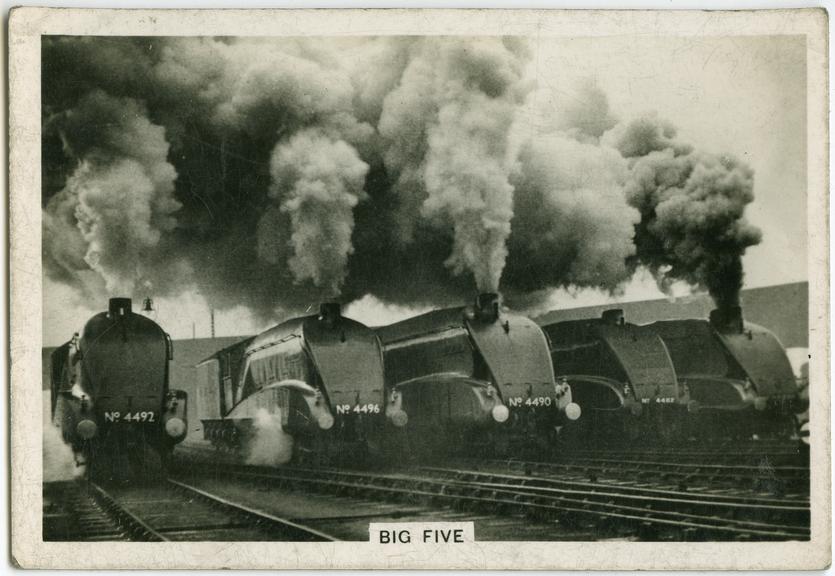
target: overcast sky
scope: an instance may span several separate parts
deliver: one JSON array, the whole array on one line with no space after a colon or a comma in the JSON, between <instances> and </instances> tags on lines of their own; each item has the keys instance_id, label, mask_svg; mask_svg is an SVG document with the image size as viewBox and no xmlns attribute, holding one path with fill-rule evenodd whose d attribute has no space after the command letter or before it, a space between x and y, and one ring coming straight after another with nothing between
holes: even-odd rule
<instances>
[{"instance_id":1,"label":"overcast sky","mask_svg":"<svg viewBox=\"0 0 835 576\"><path fill-rule=\"evenodd\" d=\"M710 152L730 153L747 162L755 170L755 201L749 206L746 217L763 231L763 243L750 249L744 259L746 288L807 280L806 219L806 102L805 43L802 37L745 37L713 38L701 36L684 38L656 37L630 37L539 39L532 47L531 73L538 85L537 98L564 101L572 96L581 83L591 78L608 96L612 114L625 120L647 111L654 111L677 126L682 139ZM66 340L92 313L102 310L106 303L92 302L80 306L70 290L44 277L44 343L51 346ZM157 300L157 321L176 338L209 336L209 309L199 294L191 293L174 300ZM416 312L404 307L385 306L368 297L348 307L348 314L371 324L382 324ZM249 334L265 326L242 308L216 312L216 335ZM590 290L570 295L560 290L549 299L551 307L569 307L613 301L611 297ZM626 288L621 299L628 300L663 297L650 276L638 274ZM675 286L675 294L689 293L687 286Z\"/></svg>"}]
</instances>

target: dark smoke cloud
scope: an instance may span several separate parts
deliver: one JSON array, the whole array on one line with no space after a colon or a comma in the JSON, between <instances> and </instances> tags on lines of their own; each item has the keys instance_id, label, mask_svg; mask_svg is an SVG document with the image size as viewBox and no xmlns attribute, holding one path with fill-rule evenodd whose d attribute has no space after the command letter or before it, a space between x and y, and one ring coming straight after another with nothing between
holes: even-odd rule
<instances>
[{"instance_id":1,"label":"dark smoke cloud","mask_svg":"<svg viewBox=\"0 0 835 576\"><path fill-rule=\"evenodd\" d=\"M636 252L633 243L634 226L639 218L637 211L628 205L623 195L623 186L628 174L627 162L614 150L580 142L561 134L550 134L527 142L522 148L519 159L520 166L512 182L516 188L513 233L509 241L510 255L505 273L506 283L525 293L548 287L599 287L613 292L632 275L626 260Z\"/></svg>"},{"instance_id":2,"label":"dark smoke cloud","mask_svg":"<svg viewBox=\"0 0 835 576\"><path fill-rule=\"evenodd\" d=\"M730 160L694 152L676 140L674 128L651 118L617 125L604 93L592 83L582 86L577 96L544 113L555 120L543 134L528 133L518 125L533 85L525 78L531 55L523 43L513 39L394 38L358 39L98 38L46 37L43 44L43 157L44 261L47 274L94 297L116 294L172 296L197 289L217 309L243 305L264 316L301 309L337 294L346 302L372 295L390 304L437 305L469 299L477 289L502 289L511 304L526 305L543 297L549 288L579 286L617 290L641 264L663 279L682 279L717 293L710 277L731 278L736 258L753 239L740 214L750 199L750 170ZM711 215L703 226L687 219L693 209Z\"/></svg>"},{"instance_id":3,"label":"dark smoke cloud","mask_svg":"<svg viewBox=\"0 0 835 576\"><path fill-rule=\"evenodd\" d=\"M761 232L744 219L744 209L753 199L753 172L748 166L729 156L704 153L677 142L675 128L653 116L646 116L622 126L605 136L633 163L625 191L629 203L640 211L641 219L636 228L635 243L637 250L635 262L646 266L656 275L662 288L677 279L708 290L719 307L737 305L743 278L742 258L747 248L761 242Z\"/></svg>"},{"instance_id":4,"label":"dark smoke cloud","mask_svg":"<svg viewBox=\"0 0 835 576\"><path fill-rule=\"evenodd\" d=\"M67 152L81 159L61 190L48 201L44 223L44 244L48 264L57 269L60 277L72 278L74 273L92 270L99 274L107 290L112 292L131 291L139 280L149 281L155 267L154 256L164 234L171 231L176 223L172 215L181 205L174 197L175 168L167 161L168 148L163 128L150 123L141 104L129 98L114 98L96 90L83 97L74 108L52 118L53 126L60 134Z\"/></svg>"}]
</instances>

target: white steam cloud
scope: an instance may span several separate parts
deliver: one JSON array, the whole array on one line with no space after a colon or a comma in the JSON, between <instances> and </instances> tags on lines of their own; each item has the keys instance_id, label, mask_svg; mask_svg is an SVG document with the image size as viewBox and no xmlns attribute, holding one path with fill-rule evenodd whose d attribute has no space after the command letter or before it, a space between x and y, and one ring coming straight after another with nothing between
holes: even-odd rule
<instances>
[{"instance_id":1,"label":"white steam cloud","mask_svg":"<svg viewBox=\"0 0 835 576\"><path fill-rule=\"evenodd\" d=\"M369 165L362 161L354 148L342 140L333 140L318 130L312 129L298 133L287 142L277 145L272 157L271 174L274 182L270 193L271 197L283 199L279 210L290 215L292 231L290 241L294 251L287 262L297 281L312 280L317 287L324 287L337 294L346 274L348 257L353 251L351 237L354 226L353 210L359 201L368 197L362 190Z\"/></svg>"},{"instance_id":2,"label":"white steam cloud","mask_svg":"<svg viewBox=\"0 0 835 576\"><path fill-rule=\"evenodd\" d=\"M253 419L253 436L249 443L246 463L252 465L275 466L287 463L291 460L293 452L293 438L282 429L280 414L273 414L263 408L259 408L256 412Z\"/></svg>"},{"instance_id":3,"label":"white steam cloud","mask_svg":"<svg viewBox=\"0 0 835 576\"><path fill-rule=\"evenodd\" d=\"M60 428L51 421L50 393L47 389L43 394L43 482L51 482L68 481L79 477L84 474L85 467L76 465L72 448L64 442Z\"/></svg>"}]
</instances>

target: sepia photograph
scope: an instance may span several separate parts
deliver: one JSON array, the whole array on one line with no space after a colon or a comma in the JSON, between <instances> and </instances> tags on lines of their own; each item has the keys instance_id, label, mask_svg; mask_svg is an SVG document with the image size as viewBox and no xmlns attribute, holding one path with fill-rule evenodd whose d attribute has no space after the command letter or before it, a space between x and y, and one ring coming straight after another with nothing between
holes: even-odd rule
<instances>
[{"instance_id":1,"label":"sepia photograph","mask_svg":"<svg viewBox=\"0 0 835 576\"><path fill-rule=\"evenodd\" d=\"M23 9L12 14L11 87L12 109L11 301L12 363L12 516L13 557L24 567L159 568L824 568L830 557L826 12L817 10L728 13L407 11L149 11ZM146 542L180 542L191 555L151 559ZM640 549L680 553L622 565ZM108 554L69 559L61 551L99 549ZM584 550L613 555L591 562ZM243 551L270 550L255 560Z\"/></svg>"}]
</instances>

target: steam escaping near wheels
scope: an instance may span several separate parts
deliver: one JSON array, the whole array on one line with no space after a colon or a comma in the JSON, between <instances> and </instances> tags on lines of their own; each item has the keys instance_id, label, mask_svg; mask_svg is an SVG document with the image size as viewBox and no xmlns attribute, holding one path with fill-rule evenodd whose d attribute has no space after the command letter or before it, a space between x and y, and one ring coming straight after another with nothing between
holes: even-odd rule
<instances>
[{"instance_id":1,"label":"steam escaping near wheels","mask_svg":"<svg viewBox=\"0 0 835 576\"><path fill-rule=\"evenodd\" d=\"M43 482L67 481L81 476L85 470L85 466L77 466L72 449L62 438L60 428L53 423L50 417L50 393L47 389L43 394Z\"/></svg>"},{"instance_id":2,"label":"steam escaping near wheels","mask_svg":"<svg viewBox=\"0 0 835 576\"><path fill-rule=\"evenodd\" d=\"M285 432L282 427L280 414L273 414L262 408L257 410L253 419L252 437L250 441L246 463L253 465L273 466L285 464L291 460L293 453L293 446L294 442L292 436Z\"/></svg>"}]
</instances>

